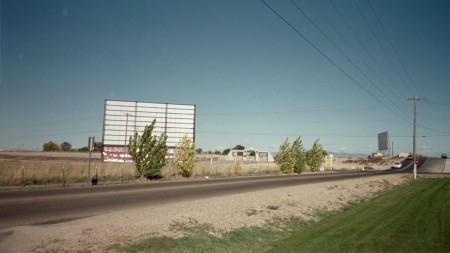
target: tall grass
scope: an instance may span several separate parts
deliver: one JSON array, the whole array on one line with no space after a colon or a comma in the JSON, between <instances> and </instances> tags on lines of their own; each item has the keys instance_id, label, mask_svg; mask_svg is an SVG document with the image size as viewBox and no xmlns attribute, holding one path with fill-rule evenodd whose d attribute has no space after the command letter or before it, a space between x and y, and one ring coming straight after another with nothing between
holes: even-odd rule
<instances>
[{"instance_id":1,"label":"tall grass","mask_svg":"<svg viewBox=\"0 0 450 253\"><path fill-rule=\"evenodd\" d=\"M276 174L280 173L279 167L273 163L244 163L236 164L233 162L226 162L212 163L214 164L208 163L203 162L201 163L197 163L194 168L193 175L195 177L202 177L206 176L213 177L241 176L248 175L257 175Z\"/></svg>"},{"instance_id":2,"label":"tall grass","mask_svg":"<svg viewBox=\"0 0 450 253\"><path fill-rule=\"evenodd\" d=\"M45 161L0 161L0 186L38 185L49 184L63 184L68 185L88 181L88 172L89 168L87 163L69 162ZM134 179L136 176L134 165L130 164L104 163L100 162L91 162L91 177L97 175L100 181L114 181Z\"/></svg>"},{"instance_id":3,"label":"tall grass","mask_svg":"<svg viewBox=\"0 0 450 253\"><path fill-rule=\"evenodd\" d=\"M0 186L40 185L61 184L68 185L77 183L88 182L88 162L60 161L37 161L15 160L0 160ZM191 178L210 177L224 177L250 175L254 175L279 174L278 166L272 163L266 163L238 164L223 162L216 162L212 164L207 162L198 162L195 166ZM100 183L107 181L119 181L123 180L127 181L136 179L138 176L134 164L122 163L111 163L95 161L91 163L91 169L90 173L91 177L97 175ZM162 180L187 180L176 173L176 167L169 161L165 167L161 171L163 177Z\"/></svg>"}]
</instances>

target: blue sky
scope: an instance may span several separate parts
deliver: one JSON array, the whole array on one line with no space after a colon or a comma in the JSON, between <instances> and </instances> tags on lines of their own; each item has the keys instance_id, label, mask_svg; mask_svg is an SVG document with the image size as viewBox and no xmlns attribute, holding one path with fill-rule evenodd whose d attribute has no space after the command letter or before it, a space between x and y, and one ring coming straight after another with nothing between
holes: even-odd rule
<instances>
[{"instance_id":1,"label":"blue sky","mask_svg":"<svg viewBox=\"0 0 450 253\"><path fill-rule=\"evenodd\" d=\"M427 100L418 102L417 151L428 156L450 152L450 2L443 0L422 1L378 0L334 1L264 0L272 9L259 0L236 1L82 1L35 1L1 0L1 9L0 149L42 149L42 144L50 140L60 143L67 140L76 148L86 146L89 135L102 140L104 99L166 103L193 104L197 105L196 146L206 150L222 150L239 144L264 150L277 151L284 138L295 139L300 135L307 150L316 139L330 152L351 152L368 153L377 151L377 134L388 130L395 152L412 152L413 103L406 98L417 96Z\"/></svg>"}]
</instances>

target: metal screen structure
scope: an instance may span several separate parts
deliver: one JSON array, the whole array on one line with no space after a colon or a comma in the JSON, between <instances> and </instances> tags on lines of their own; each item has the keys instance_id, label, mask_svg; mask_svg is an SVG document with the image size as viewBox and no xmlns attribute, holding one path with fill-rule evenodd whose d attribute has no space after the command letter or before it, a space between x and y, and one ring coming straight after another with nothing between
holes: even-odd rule
<instances>
[{"instance_id":1,"label":"metal screen structure","mask_svg":"<svg viewBox=\"0 0 450 253\"><path fill-rule=\"evenodd\" d=\"M389 150L389 140L388 133L386 130L385 132L379 133L378 136L378 150L382 151Z\"/></svg>"},{"instance_id":2,"label":"metal screen structure","mask_svg":"<svg viewBox=\"0 0 450 253\"><path fill-rule=\"evenodd\" d=\"M177 104L128 101L105 100L103 132L102 139L103 144L102 157L102 161L117 162L133 162L127 151L127 146L130 136L132 136L137 132L140 136L146 126L151 124L153 120L157 120L152 134L159 137L163 132L167 137L167 146L172 150L185 134L195 142L195 123L196 105L187 105Z\"/></svg>"}]
</instances>

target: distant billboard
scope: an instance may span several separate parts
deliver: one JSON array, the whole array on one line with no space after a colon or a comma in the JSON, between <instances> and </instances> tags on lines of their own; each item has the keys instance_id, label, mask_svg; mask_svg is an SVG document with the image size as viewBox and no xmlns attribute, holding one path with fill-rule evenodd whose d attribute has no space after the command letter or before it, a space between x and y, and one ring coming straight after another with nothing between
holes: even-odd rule
<instances>
[{"instance_id":1,"label":"distant billboard","mask_svg":"<svg viewBox=\"0 0 450 253\"><path fill-rule=\"evenodd\" d=\"M172 149L185 134L195 142L195 123L196 105L189 105L162 103L127 101L105 100L104 113L103 133L102 138L103 143L102 160L116 162L132 162L132 158L128 154L126 146L131 135L132 137L136 132L141 135L145 127L151 124L153 120L156 120L155 126L153 130L153 136L159 136L164 133L167 135L167 146Z\"/></svg>"},{"instance_id":2,"label":"distant billboard","mask_svg":"<svg viewBox=\"0 0 450 253\"><path fill-rule=\"evenodd\" d=\"M389 143L388 131L384 131L386 132L379 133L378 136L378 150L382 151L383 150L389 150L388 142Z\"/></svg>"}]
</instances>

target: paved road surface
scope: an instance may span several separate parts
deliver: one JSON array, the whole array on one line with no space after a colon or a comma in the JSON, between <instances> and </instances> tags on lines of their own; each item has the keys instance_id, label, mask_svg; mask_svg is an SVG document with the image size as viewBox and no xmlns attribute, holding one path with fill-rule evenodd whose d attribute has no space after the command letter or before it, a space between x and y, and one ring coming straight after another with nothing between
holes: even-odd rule
<instances>
[{"instance_id":1,"label":"paved road surface","mask_svg":"<svg viewBox=\"0 0 450 253\"><path fill-rule=\"evenodd\" d=\"M450 173L450 160L448 159L444 159L444 166L443 173Z\"/></svg>"},{"instance_id":2,"label":"paved road surface","mask_svg":"<svg viewBox=\"0 0 450 253\"><path fill-rule=\"evenodd\" d=\"M300 175L249 177L169 182L107 186L68 188L7 191L0 192L0 229L16 226L27 225L53 224L115 211L147 206L155 206L161 204L205 198L209 198L217 196L304 184L308 184L378 175L385 173L412 173L412 161L405 160L401 169L391 169L384 171L377 171L334 173L325 173ZM425 159L420 159L418 173L435 173L450 172L450 165L443 159Z\"/></svg>"},{"instance_id":3,"label":"paved road surface","mask_svg":"<svg viewBox=\"0 0 450 253\"><path fill-rule=\"evenodd\" d=\"M213 197L223 195L304 184L308 184L379 175L387 172L372 171L370 172L330 173L307 175L273 176L257 177L248 177L229 179L220 179L174 182L168 182L126 185L68 188L32 190L0 192L0 229L22 225L30 225L53 224L106 213L114 211L146 206L152 206L167 203Z\"/></svg>"}]
</instances>

